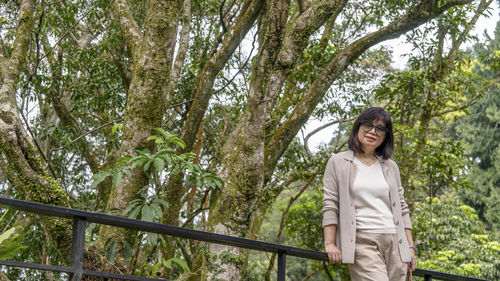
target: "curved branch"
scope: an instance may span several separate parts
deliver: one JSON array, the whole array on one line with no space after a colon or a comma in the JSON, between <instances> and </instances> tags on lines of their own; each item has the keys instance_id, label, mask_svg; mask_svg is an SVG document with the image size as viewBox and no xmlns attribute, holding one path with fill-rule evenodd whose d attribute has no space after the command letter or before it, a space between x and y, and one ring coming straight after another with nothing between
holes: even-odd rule
<instances>
[{"instance_id":1,"label":"curved branch","mask_svg":"<svg viewBox=\"0 0 500 281\"><path fill-rule=\"evenodd\" d=\"M120 120L114 120L99 126L87 132L83 133L74 139L69 143L66 145L56 148L51 149L49 153L49 160L50 158L50 157L53 152L61 150L65 148L83 138L86 136L103 128L111 125L117 122L123 121L123 119L118 119Z\"/></svg>"},{"instance_id":2,"label":"curved branch","mask_svg":"<svg viewBox=\"0 0 500 281\"><path fill-rule=\"evenodd\" d=\"M136 61L137 51L139 42L141 42L143 35L140 30L138 25L134 19L126 0L112 0L111 4L114 17L118 19L120 26L120 28L124 36L127 45L131 52L134 63Z\"/></svg>"},{"instance_id":3,"label":"curved branch","mask_svg":"<svg viewBox=\"0 0 500 281\"><path fill-rule=\"evenodd\" d=\"M306 150L306 152L310 155L312 155L308 146L308 142L309 138L313 136L313 135L326 128L335 124L353 120L355 118L353 117L349 118L343 118L329 122L319 127L312 131L309 134L308 133L304 139L304 146Z\"/></svg>"},{"instance_id":4,"label":"curved branch","mask_svg":"<svg viewBox=\"0 0 500 281\"><path fill-rule=\"evenodd\" d=\"M191 0L184 0L184 10L182 22L182 27L180 35L180 42L179 47L173 68L170 74L169 84L166 92L165 101L165 105L169 105L171 100L179 78L184 62L185 58L189 45L189 39L191 19Z\"/></svg>"},{"instance_id":5,"label":"curved branch","mask_svg":"<svg viewBox=\"0 0 500 281\"><path fill-rule=\"evenodd\" d=\"M81 17L77 19L73 25L65 31L61 37L57 40L55 44L46 51L45 54L40 60L42 60L52 52L55 47L59 45L59 44L73 29L75 27L79 24L81 20L89 14L97 5L98 4L95 4L86 11Z\"/></svg>"},{"instance_id":6,"label":"curved branch","mask_svg":"<svg viewBox=\"0 0 500 281\"><path fill-rule=\"evenodd\" d=\"M329 20L334 22L336 18L344 8L347 3L347 0L342 0L338 1L322 1L315 4L310 7L297 18L293 20L291 29L284 39L283 46L278 55L278 61L281 66L289 68L293 66L296 57L305 47L307 45L309 36Z\"/></svg>"}]
</instances>

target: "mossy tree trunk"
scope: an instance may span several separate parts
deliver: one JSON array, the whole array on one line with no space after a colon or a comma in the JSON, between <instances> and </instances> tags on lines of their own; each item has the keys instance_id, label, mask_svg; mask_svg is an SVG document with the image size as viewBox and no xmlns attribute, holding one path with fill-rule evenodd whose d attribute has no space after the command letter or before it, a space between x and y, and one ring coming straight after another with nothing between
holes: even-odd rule
<instances>
[{"instance_id":1,"label":"mossy tree trunk","mask_svg":"<svg viewBox=\"0 0 500 281\"><path fill-rule=\"evenodd\" d=\"M12 50L10 54L2 52L0 56L0 153L0 167L11 185L27 200L40 203L68 207L69 201L66 192L57 181L47 174L39 152L26 132L24 128L16 101L16 96L18 92L18 83L20 75L26 67L28 50L34 21L33 17L35 5L35 1L29 0L24 0L19 2L19 10L18 25L15 39L12 46ZM68 258L71 242L71 221L63 219L41 216L41 220L46 233L51 239L63 258Z\"/></svg>"},{"instance_id":2,"label":"mossy tree trunk","mask_svg":"<svg viewBox=\"0 0 500 281\"><path fill-rule=\"evenodd\" d=\"M124 39L130 55L132 66L131 80L127 95L127 106L125 111L124 126L120 151L120 155L136 155L135 149L139 147L146 147L153 150L153 143L146 140L153 133L153 129L161 126L166 106L168 88L176 41L178 24L182 5L182 1L147 1L144 30L140 29L133 16L126 0L116 0L111 2L113 15L119 22ZM113 186L106 207L107 212L120 216L131 200L136 199L140 189L147 184L148 180L141 168L137 168L117 186ZM119 246L123 246L122 241L127 240L133 243L133 234L119 228L102 227L98 244L103 245L110 241L117 241Z\"/></svg>"}]
</instances>

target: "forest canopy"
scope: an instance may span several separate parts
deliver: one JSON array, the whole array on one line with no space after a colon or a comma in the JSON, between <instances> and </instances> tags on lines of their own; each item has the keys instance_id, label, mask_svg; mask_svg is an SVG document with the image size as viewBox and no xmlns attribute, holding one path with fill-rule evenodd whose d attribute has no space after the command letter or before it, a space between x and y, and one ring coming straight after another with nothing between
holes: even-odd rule
<instances>
[{"instance_id":1,"label":"forest canopy","mask_svg":"<svg viewBox=\"0 0 500 281\"><path fill-rule=\"evenodd\" d=\"M415 223L418 267L488 279L500 278L500 219L498 203L500 198L500 97L498 89L500 62L500 28L482 40L471 33L478 21L497 12L494 0L420 0L416 1L282 0L166 0L68 0L62 1L0 0L0 192L6 197L109 214L247 238L280 243L322 251L321 206L321 179L329 155L347 149L346 141L355 116L367 106L382 106L391 113L395 130L395 160L400 167L402 183ZM91 224L86 228L86 269L185 280L270 280L274 274L274 256L263 256L245 250ZM67 265L71 243L71 222L2 209L0 231L10 238L0 242L0 250L7 244L14 250L1 257L55 265ZM317 263L291 260L287 272L289 280L322 278L326 270ZM0 280L60 280L63 275L30 270L2 268ZM402 37L411 50L405 55L408 62L403 69L394 68L392 61L396 59L383 42ZM321 147L310 147L310 139L327 127L333 132ZM331 267L330 272L339 280L347 278L343 267ZM317 120L323 125L311 129L310 120Z\"/></svg>"}]
</instances>

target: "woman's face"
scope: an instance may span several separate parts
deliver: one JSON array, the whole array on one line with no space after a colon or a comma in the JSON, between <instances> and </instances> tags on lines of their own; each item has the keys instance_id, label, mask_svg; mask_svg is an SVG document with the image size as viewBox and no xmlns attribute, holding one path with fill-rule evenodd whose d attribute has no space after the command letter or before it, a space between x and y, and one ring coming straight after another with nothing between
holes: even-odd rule
<instances>
[{"instance_id":1,"label":"woman's face","mask_svg":"<svg viewBox=\"0 0 500 281\"><path fill-rule=\"evenodd\" d=\"M385 122L378 120L373 121L362 121L357 134L361 147L364 152L373 152L377 147L381 145L385 138L386 133L385 132Z\"/></svg>"}]
</instances>

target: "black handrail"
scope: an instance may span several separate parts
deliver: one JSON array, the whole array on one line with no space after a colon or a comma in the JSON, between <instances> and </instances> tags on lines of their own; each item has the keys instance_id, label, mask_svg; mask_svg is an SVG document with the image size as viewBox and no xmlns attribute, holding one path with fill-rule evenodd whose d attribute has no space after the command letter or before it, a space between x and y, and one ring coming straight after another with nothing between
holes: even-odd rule
<instances>
[{"instance_id":1,"label":"black handrail","mask_svg":"<svg viewBox=\"0 0 500 281\"><path fill-rule=\"evenodd\" d=\"M63 217L73 219L73 232L72 253L70 261L70 267L63 267L37 264L7 260L0 260L0 265L69 273L71 281L80 281L83 275L125 280L150 281L165 281L165 279L159 279L128 275L122 275L103 272L83 270L83 254L85 238L85 230L87 222L95 223L143 231L218 244L260 251L278 253L278 264L277 281L285 281L286 256L292 256L323 261L328 261L327 253L294 247L213 233L157 223L149 222L104 214L42 204L0 197L0 205L5 205L11 208L23 211L50 216ZM486 280L420 269L416 269L414 275L424 277L426 281L434 279L441 280L487 281Z\"/></svg>"}]
</instances>

